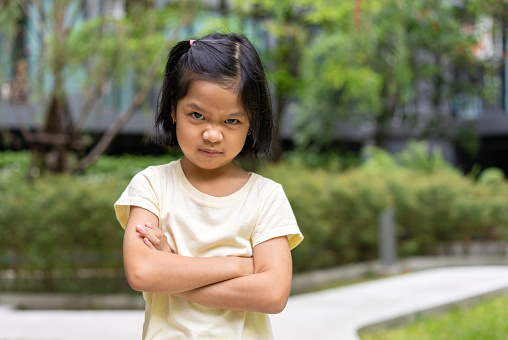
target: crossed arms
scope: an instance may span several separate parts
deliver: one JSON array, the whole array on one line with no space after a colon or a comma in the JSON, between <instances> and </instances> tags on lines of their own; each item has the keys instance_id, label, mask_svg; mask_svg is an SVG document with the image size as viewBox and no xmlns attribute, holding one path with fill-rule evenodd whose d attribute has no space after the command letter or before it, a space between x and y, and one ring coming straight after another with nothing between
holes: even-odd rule
<instances>
[{"instance_id":1,"label":"crossed arms","mask_svg":"<svg viewBox=\"0 0 508 340\"><path fill-rule=\"evenodd\" d=\"M272 314L279 313L285 308L291 287L292 267L291 255L287 237L277 237L256 245L253 250L253 258L231 257L187 257L172 253L167 244L157 236L162 234L158 229L145 226L147 225L158 226L158 219L156 215L140 207L132 206L124 237L123 251L126 276L132 288L139 291L169 294L197 303L213 307L233 310L252 311Z\"/></svg>"}]
</instances>

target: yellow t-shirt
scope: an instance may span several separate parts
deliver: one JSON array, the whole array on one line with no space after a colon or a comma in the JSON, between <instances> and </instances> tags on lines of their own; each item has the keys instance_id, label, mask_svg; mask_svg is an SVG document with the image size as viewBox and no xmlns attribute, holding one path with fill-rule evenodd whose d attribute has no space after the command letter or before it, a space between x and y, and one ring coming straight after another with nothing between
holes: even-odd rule
<instances>
[{"instance_id":1,"label":"yellow t-shirt","mask_svg":"<svg viewBox=\"0 0 508 340\"><path fill-rule=\"evenodd\" d=\"M196 257L231 256L252 257L254 246L269 239L287 235L291 249L300 243L303 239L290 205L280 184L253 173L245 185L240 190L226 197L214 197L200 192L186 179L179 160L165 165L150 167L136 174L115 205L116 216L124 229L126 226L131 206L138 206L149 210L159 218L159 227L164 232L173 251L180 255ZM143 339L272 339L272 334L268 315L262 313L226 310L205 306L166 294L143 293L146 303Z\"/></svg>"}]
</instances>

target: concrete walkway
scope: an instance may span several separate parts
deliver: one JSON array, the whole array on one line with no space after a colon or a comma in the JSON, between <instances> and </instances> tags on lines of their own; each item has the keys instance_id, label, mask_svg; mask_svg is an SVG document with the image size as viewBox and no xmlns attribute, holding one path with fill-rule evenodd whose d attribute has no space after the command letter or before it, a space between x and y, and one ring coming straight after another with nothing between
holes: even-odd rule
<instances>
[{"instance_id":1,"label":"concrete walkway","mask_svg":"<svg viewBox=\"0 0 508 340\"><path fill-rule=\"evenodd\" d=\"M358 339L357 331L363 327L373 325L395 324L414 319L417 314L422 314L445 310L454 304L467 303L486 295L493 294L508 293L508 266L483 266L481 267L457 267L433 269L363 283L325 291L295 296L291 298L284 312L279 315L272 316L272 323L277 340L302 339L320 340L329 339L352 340Z\"/></svg>"},{"instance_id":2,"label":"concrete walkway","mask_svg":"<svg viewBox=\"0 0 508 340\"><path fill-rule=\"evenodd\" d=\"M427 270L314 293L292 296L284 312L278 315L271 316L275 340L313 339L330 339L351 340L358 339L357 330L366 326L400 323L411 320L419 313L424 314L446 309L453 305L469 303L481 297L495 294L508 293L508 266L480 266L476 267L454 267ZM143 317L143 311L26 311L14 310L6 306L0 306L0 340L99 340L114 339L133 340L140 339Z\"/></svg>"}]
</instances>

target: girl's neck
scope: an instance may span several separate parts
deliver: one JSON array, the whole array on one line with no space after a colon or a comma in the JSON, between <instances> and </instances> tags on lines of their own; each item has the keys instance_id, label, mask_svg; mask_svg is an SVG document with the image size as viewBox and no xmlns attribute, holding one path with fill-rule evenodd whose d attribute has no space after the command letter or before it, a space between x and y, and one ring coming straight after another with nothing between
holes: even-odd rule
<instances>
[{"instance_id":1,"label":"girl's neck","mask_svg":"<svg viewBox=\"0 0 508 340\"><path fill-rule=\"evenodd\" d=\"M250 175L233 162L232 162L225 166L215 169L204 169L197 167L184 157L181 160L182 169L188 181L198 190L205 194L217 197L223 197L231 195L242 188L250 178Z\"/></svg>"}]
</instances>

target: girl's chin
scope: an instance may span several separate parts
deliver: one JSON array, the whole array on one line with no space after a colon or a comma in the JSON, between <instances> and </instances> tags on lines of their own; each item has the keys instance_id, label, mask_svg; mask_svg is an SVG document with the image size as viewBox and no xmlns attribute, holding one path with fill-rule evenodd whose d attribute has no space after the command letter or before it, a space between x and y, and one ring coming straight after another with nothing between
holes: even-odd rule
<instances>
[{"instance_id":1,"label":"girl's chin","mask_svg":"<svg viewBox=\"0 0 508 340\"><path fill-rule=\"evenodd\" d=\"M203 155L197 155L199 156L195 158L191 158L187 157L188 163L195 167L199 168L203 170L213 170L221 168L230 164L233 163L233 160L229 161L230 162L225 162L218 157L207 157Z\"/></svg>"}]
</instances>

